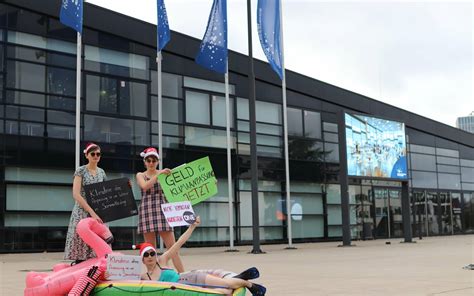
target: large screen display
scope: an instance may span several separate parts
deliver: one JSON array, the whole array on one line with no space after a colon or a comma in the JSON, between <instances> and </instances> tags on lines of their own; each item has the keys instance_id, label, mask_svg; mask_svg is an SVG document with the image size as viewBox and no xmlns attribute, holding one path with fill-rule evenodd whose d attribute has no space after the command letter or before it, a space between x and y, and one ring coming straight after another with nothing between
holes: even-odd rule
<instances>
[{"instance_id":1,"label":"large screen display","mask_svg":"<svg viewBox=\"0 0 474 296\"><path fill-rule=\"evenodd\" d=\"M407 179L407 167L406 148L405 131L403 123L377 118L360 115L345 113L346 139L347 147L346 145L348 172L349 176L398 179Z\"/></svg>"}]
</instances>

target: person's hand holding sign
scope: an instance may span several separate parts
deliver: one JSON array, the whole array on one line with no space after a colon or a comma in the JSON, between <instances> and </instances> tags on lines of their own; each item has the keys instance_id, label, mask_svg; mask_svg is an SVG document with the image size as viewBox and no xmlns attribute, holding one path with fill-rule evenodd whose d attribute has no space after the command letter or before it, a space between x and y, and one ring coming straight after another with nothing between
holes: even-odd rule
<instances>
[{"instance_id":1,"label":"person's hand holding sign","mask_svg":"<svg viewBox=\"0 0 474 296\"><path fill-rule=\"evenodd\" d=\"M171 174L171 170L168 168L164 168L164 169L159 171L157 175L164 174L168 175Z\"/></svg>"},{"instance_id":2,"label":"person's hand holding sign","mask_svg":"<svg viewBox=\"0 0 474 296\"><path fill-rule=\"evenodd\" d=\"M195 228L195 227L199 226L201 222L200 217L201 216L196 216L196 220L191 226Z\"/></svg>"}]
</instances>

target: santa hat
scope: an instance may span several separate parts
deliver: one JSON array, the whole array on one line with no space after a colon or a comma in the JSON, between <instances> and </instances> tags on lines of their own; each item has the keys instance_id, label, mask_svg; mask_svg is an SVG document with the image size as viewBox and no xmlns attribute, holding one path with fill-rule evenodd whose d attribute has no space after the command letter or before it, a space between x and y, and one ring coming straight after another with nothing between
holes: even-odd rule
<instances>
[{"instance_id":1,"label":"santa hat","mask_svg":"<svg viewBox=\"0 0 474 296\"><path fill-rule=\"evenodd\" d=\"M132 249L136 249L139 248L140 250L140 256L143 257L143 254L148 251L151 250L155 251L156 253L156 249L155 249L152 244L148 243L145 243L147 242L136 245L132 245Z\"/></svg>"},{"instance_id":2,"label":"santa hat","mask_svg":"<svg viewBox=\"0 0 474 296\"><path fill-rule=\"evenodd\" d=\"M158 159L160 159L158 153L156 149L152 147L148 147L150 148L147 148L142 152L140 154L141 157L146 158L150 156L153 156L157 158Z\"/></svg>"},{"instance_id":3,"label":"santa hat","mask_svg":"<svg viewBox=\"0 0 474 296\"><path fill-rule=\"evenodd\" d=\"M94 143L88 143L86 146L86 147L83 151L84 154L87 154L90 149L94 147L98 147L98 145Z\"/></svg>"}]
</instances>

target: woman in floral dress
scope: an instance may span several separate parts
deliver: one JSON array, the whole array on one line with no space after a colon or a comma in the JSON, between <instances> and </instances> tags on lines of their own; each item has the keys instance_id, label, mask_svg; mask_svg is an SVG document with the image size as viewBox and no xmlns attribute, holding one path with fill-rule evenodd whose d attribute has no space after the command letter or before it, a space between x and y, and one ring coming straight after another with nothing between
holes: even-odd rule
<instances>
[{"instance_id":1,"label":"woman in floral dress","mask_svg":"<svg viewBox=\"0 0 474 296\"><path fill-rule=\"evenodd\" d=\"M79 236L76 231L76 227L79 221L90 216L98 221L98 222L103 223L101 219L89 205L85 198L84 185L92 184L102 182L106 180L106 175L103 169L99 168L98 165L101 155L101 150L99 146L93 143L89 143L83 151L88 161L88 164L78 167L74 173L73 190L73 197L75 201L70 220L66 241L64 259L69 260L75 260L76 263L92 258L96 257L94 252Z\"/></svg>"}]
</instances>

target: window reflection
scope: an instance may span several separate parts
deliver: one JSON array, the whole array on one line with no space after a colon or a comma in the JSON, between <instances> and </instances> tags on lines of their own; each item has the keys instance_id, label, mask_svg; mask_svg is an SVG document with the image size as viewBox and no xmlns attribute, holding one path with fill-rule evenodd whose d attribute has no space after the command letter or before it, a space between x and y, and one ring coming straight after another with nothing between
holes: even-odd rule
<instances>
[{"instance_id":1,"label":"window reflection","mask_svg":"<svg viewBox=\"0 0 474 296\"><path fill-rule=\"evenodd\" d=\"M111 78L88 75L86 79L86 100L87 110L107 113L127 115L146 117L147 115L147 102L146 85L141 83L127 81L114 79Z\"/></svg>"},{"instance_id":2,"label":"window reflection","mask_svg":"<svg viewBox=\"0 0 474 296\"><path fill-rule=\"evenodd\" d=\"M137 145L149 145L149 124L144 121L133 120L113 118L97 116L85 115L84 118L84 125L85 129L84 134L85 140L110 143L130 144Z\"/></svg>"}]
</instances>

